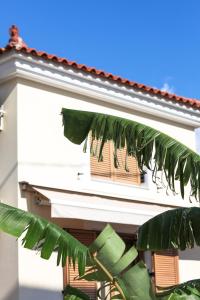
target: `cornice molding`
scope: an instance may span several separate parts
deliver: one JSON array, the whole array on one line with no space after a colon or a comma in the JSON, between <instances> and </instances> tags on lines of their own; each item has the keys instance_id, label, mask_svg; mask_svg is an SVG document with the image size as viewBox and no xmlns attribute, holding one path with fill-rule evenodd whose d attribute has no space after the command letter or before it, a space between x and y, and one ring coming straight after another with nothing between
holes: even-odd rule
<instances>
[{"instance_id":1,"label":"cornice molding","mask_svg":"<svg viewBox=\"0 0 200 300\"><path fill-rule=\"evenodd\" d=\"M82 71L76 70L70 67L66 67L53 62L49 62L41 58L35 58L31 55L23 54L12 51L0 58L0 83L4 82L13 78L21 78L35 82L37 82L63 90L86 96L97 101L111 103L115 105L123 107L127 109L134 110L158 117L173 121L196 128L200 126L200 110L187 106L182 103L175 102L158 96L142 92L134 89L102 78L98 78L92 74L88 74Z\"/></svg>"}]
</instances>

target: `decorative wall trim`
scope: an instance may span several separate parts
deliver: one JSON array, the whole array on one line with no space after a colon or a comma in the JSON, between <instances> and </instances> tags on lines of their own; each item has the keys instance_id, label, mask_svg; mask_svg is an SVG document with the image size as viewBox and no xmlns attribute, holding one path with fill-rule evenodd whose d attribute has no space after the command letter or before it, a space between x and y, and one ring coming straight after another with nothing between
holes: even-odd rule
<instances>
[{"instance_id":1,"label":"decorative wall trim","mask_svg":"<svg viewBox=\"0 0 200 300\"><path fill-rule=\"evenodd\" d=\"M37 82L63 90L86 96L97 101L111 103L115 105L123 107L127 109L134 110L176 122L196 128L200 127L200 110L187 106L182 103L175 102L165 98L135 90L131 87L127 87L117 83L112 83L108 80L94 76L78 70L69 67L65 67L52 62L48 62L41 58L32 58L34 57L21 53L11 52L0 59L0 83L13 78L21 78Z\"/></svg>"}]
</instances>

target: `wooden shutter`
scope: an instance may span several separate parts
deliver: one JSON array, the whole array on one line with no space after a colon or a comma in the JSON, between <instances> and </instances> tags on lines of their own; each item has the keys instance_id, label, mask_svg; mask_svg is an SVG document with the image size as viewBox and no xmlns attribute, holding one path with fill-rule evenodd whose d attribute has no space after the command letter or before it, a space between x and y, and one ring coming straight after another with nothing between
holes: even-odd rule
<instances>
[{"instance_id":1,"label":"wooden shutter","mask_svg":"<svg viewBox=\"0 0 200 300\"><path fill-rule=\"evenodd\" d=\"M155 252L153 256L154 267L155 277L155 286L157 291L159 292L159 289L156 287L165 287L175 285L179 283L179 282L178 259L179 261L177 250L167 250L163 251Z\"/></svg>"},{"instance_id":2,"label":"wooden shutter","mask_svg":"<svg viewBox=\"0 0 200 300\"><path fill-rule=\"evenodd\" d=\"M118 168L114 168L114 180L119 182L132 184L139 185L141 182L140 173L139 171L137 162L135 158L128 156L126 159L126 150L125 148L117 151L118 160L119 162L119 166ZM127 158L127 166L129 171L128 173L125 169L125 161Z\"/></svg>"},{"instance_id":3,"label":"wooden shutter","mask_svg":"<svg viewBox=\"0 0 200 300\"><path fill-rule=\"evenodd\" d=\"M72 286L80 289L84 292L89 295L91 300L95 300L96 298L96 290L97 292L96 282L88 282L84 280L79 280L75 279L78 275L78 269L77 265L74 270L73 266L68 264L64 270L64 285L70 284ZM69 230L70 234L71 234L81 242L87 246L91 244L94 240L96 236L95 232L90 231L78 230Z\"/></svg>"},{"instance_id":4,"label":"wooden shutter","mask_svg":"<svg viewBox=\"0 0 200 300\"><path fill-rule=\"evenodd\" d=\"M94 156L91 155L90 157L91 175L97 177L108 179L112 177L112 166L111 151L111 147L110 143L105 143L103 150L103 161L98 162L98 158ZM98 147L97 141L94 141L94 148L97 147Z\"/></svg>"},{"instance_id":5,"label":"wooden shutter","mask_svg":"<svg viewBox=\"0 0 200 300\"><path fill-rule=\"evenodd\" d=\"M126 149L122 149L117 151L118 160L119 164L118 168L114 168L113 158L112 154L114 149L113 145L111 142L107 142L104 146L103 151L103 161L99 163L97 157L91 156L90 159L91 171L91 175L97 177L105 179L111 179L111 180L123 183L139 185L141 182L140 172L139 171L137 162L135 158L133 157L127 157L127 166L129 171L128 173L125 169ZM93 142L94 148L98 147L98 143L99 142L95 141Z\"/></svg>"}]
</instances>

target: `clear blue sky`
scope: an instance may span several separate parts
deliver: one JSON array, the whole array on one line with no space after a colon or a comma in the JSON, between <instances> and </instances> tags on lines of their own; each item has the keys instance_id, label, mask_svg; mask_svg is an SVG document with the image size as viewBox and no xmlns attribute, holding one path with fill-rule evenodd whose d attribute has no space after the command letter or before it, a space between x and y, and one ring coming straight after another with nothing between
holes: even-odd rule
<instances>
[{"instance_id":1,"label":"clear blue sky","mask_svg":"<svg viewBox=\"0 0 200 300\"><path fill-rule=\"evenodd\" d=\"M39 0L30 1L20 0L10 0L1 2L0 27L0 47L5 46L8 39L8 28L12 24L19 26L21 35L28 46L54 54L113 73L117 75L158 88L167 87L177 94L200 99L200 0L194 0L104 0L59 0L55 1Z\"/></svg>"}]
</instances>

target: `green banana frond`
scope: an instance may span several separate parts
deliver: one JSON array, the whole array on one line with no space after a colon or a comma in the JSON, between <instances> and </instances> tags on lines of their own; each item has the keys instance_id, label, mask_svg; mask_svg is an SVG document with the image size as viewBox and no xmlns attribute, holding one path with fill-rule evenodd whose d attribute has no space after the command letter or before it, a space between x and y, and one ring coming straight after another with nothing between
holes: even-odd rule
<instances>
[{"instance_id":1,"label":"green banana frond","mask_svg":"<svg viewBox=\"0 0 200 300\"><path fill-rule=\"evenodd\" d=\"M109 293L112 299L125 299L150 300L154 299L153 296L151 283L147 268L142 261L133 264L138 255L136 248L133 245L127 252L124 241L121 238L113 229L110 225L107 225L94 242L89 246L90 258L88 265L91 268L79 279L84 279L90 281L100 281L105 283L101 286L100 290L106 286L110 288Z\"/></svg>"},{"instance_id":2,"label":"green banana frond","mask_svg":"<svg viewBox=\"0 0 200 300\"><path fill-rule=\"evenodd\" d=\"M194 280L188 281L184 283L171 287L163 289L162 287L162 290L164 291L157 295L157 300L200 300L200 279L196 279Z\"/></svg>"},{"instance_id":3,"label":"green banana frond","mask_svg":"<svg viewBox=\"0 0 200 300\"><path fill-rule=\"evenodd\" d=\"M153 180L157 183L162 180L158 172L162 171L170 189L175 193L175 180L179 181L182 198L184 198L185 186L189 184L191 188L191 195L200 201L200 156L196 153L181 143L169 136L155 129L140 123L126 119L104 114L66 109L63 108L62 111L65 137L75 144L80 144L86 139L91 131L92 141L99 140L99 150L91 149L92 153L98 156L99 160L103 160L102 152L104 145L107 141L112 141L114 145L114 150L113 157L116 168L118 165L117 150L126 147L126 155L136 157L141 173L146 168L153 170ZM90 146L93 148L93 141Z\"/></svg>"},{"instance_id":4,"label":"green banana frond","mask_svg":"<svg viewBox=\"0 0 200 300\"><path fill-rule=\"evenodd\" d=\"M64 290L63 292L64 300L90 300L90 297L81 290L73 287L69 285L67 285Z\"/></svg>"},{"instance_id":5,"label":"green banana frond","mask_svg":"<svg viewBox=\"0 0 200 300\"><path fill-rule=\"evenodd\" d=\"M200 215L200 208L196 207L189 208L180 208L167 211L156 216L145 223L139 228L138 235L137 248L140 250L159 250L170 249L174 248L184 250L187 248L192 248L196 245L200 246L200 229L199 225Z\"/></svg>"},{"instance_id":6,"label":"green banana frond","mask_svg":"<svg viewBox=\"0 0 200 300\"><path fill-rule=\"evenodd\" d=\"M74 266L78 263L79 275L80 279L103 281L102 288L106 285L110 287L111 298L127 300L131 299L144 300L150 300L154 299L153 297L150 279L146 267L142 261L133 265L134 260L137 258L137 251L133 246L126 252L126 247L124 242L114 231L111 226L107 225L106 227L89 248L86 247L68 233L60 228L56 225L36 215L8 205L0 203L0 230L18 238L22 236L22 242L24 247L30 249L38 249L41 253L41 257L45 259L49 259L53 251L57 251L57 261L58 265L62 261L63 267L66 263L67 256ZM67 299L74 300L82 299L87 300L89 299L81 292L67 286L64 292ZM87 268L85 272L86 265Z\"/></svg>"},{"instance_id":7,"label":"green banana frond","mask_svg":"<svg viewBox=\"0 0 200 300\"><path fill-rule=\"evenodd\" d=\"M69 257L73 264L78 263L79 269L79 274L83 275L85 270L85 266L87 258L88 252L88 248L82 244L71 235L56 225L38 216L11 206L1 203L0 204L0 230L18 238L22 235L23 237L22 243L25 248L32 249L37 249L41 251L41 257L45 259L49 259L53 251L57 251L57 264L62 263L62 267L66 265L66 258Z\"/></svg>"}]
</instances>

